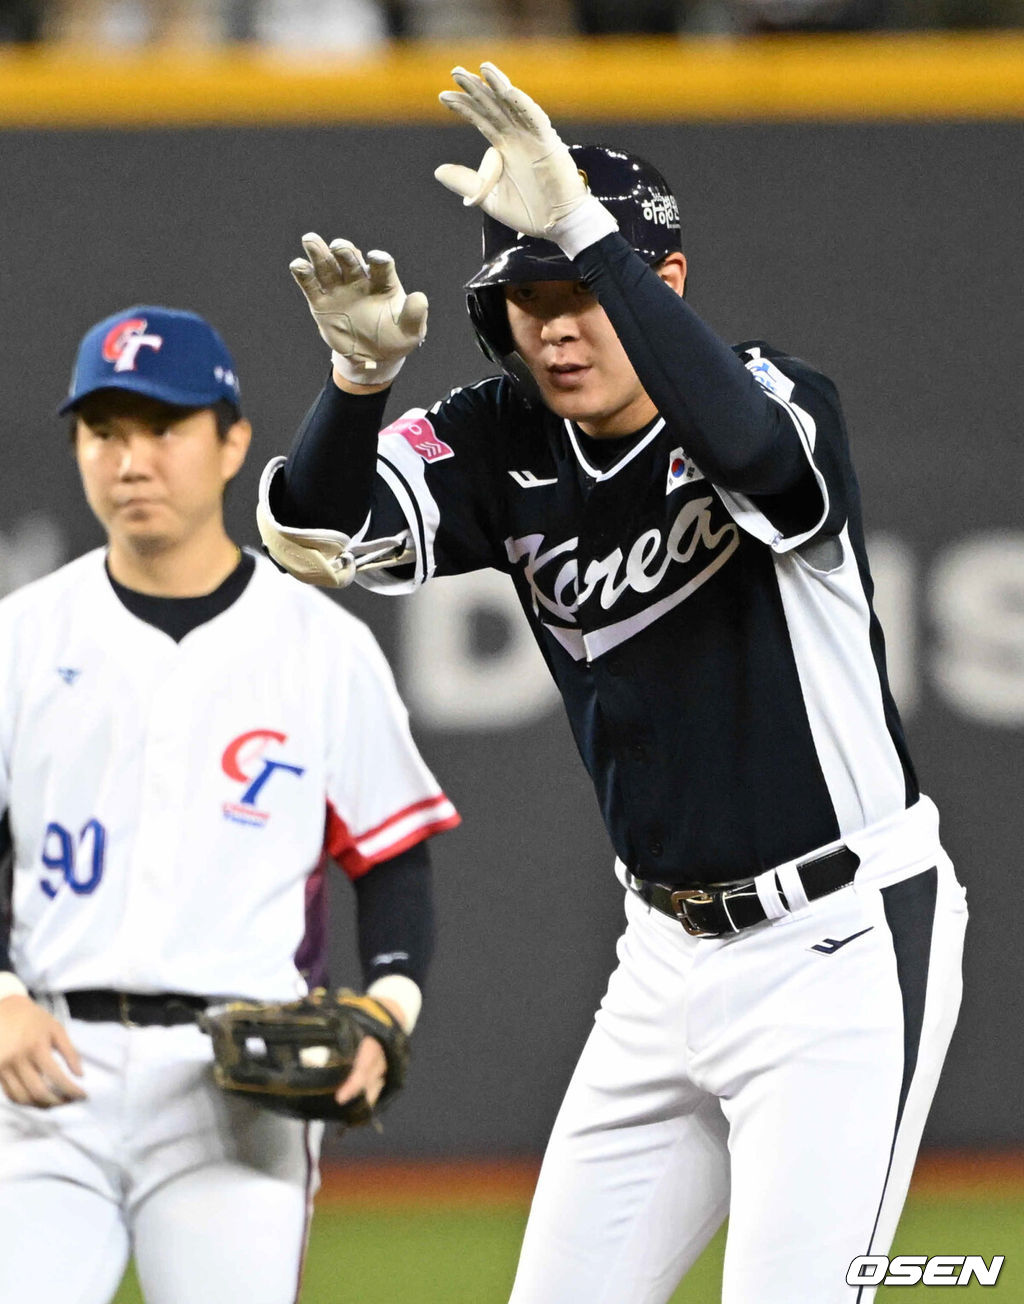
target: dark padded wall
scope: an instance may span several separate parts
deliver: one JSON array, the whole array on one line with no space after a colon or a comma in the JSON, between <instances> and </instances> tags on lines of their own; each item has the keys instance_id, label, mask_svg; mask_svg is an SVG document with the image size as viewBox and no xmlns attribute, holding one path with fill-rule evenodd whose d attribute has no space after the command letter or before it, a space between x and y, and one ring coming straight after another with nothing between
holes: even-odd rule
<instances>
[{"instance_id":1,"label":"dark padded wall","mask_svg":"<svg viewBox=\"0 0 1024 1304\"><path fill-rule=\"evenodd\" d=\"M1018 1085L1023 1075L1018 865L1024 830L1020 783L1024 768L1024 546L1019 345L1024 333L1019 266L1019 124L621 126L566 134L620 144L657 160L680 196L695 306L728 339L762 337L810 360L837 380L849 417L900 693L923 784L943 810L945 839L969 891L972 914L963 1015L929 1127L930 1142L952 1145L1024 1142ZM228 515L240 541L255 542L251 503L262 462L284 448L328 361L286 268L308 228L393 251L406 286L431 298L430 339L402 374L390 411L422 404L485 372L464 317L460 284L476 267L477 221L431 179L437 162L479 156L468 131L400 128L5 133L0 216L4 475L0 492L0 591L100 542L80 496L62 425L53 418L81 331L102 316L140 300L196 308L219 326L235 353L257 435L250 463L232 492ZM418 1155L529 1153L540 1149L612 962L622 906L596 809L563 720L491 585L464 579L410 605L358 593L345 600L372 625L394 662L422 747L464 816L464 828L435 843L442 930L409 1092L390 1115L387 1138L346 1138L344 1151ZM355 978L347 920L352 894L338 885L336 979Z\"/></svg>"}]
</instances>

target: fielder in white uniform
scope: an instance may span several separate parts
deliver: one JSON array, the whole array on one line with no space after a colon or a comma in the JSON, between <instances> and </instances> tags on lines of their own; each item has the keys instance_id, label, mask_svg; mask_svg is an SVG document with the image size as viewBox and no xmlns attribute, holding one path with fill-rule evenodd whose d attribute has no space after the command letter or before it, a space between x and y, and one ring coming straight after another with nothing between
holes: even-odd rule
<instances>
[{"instance_id":1,"label":"fielder in white uniform","mask_svg":"<svg viewBox=\"0 0 1024 1304\"><path fill-rule=\"evenodd\" d=\"M169 309L138 306L99 323L83 339L67 403L85 494L109 542L0 602L0 801L11 868L0 951L0 1295L5 1304L106 1304L133 1252L147 1304L287 1304L296 1299L314 1192L320 1129L223 1095L211 1082L211 1046L194 1017L211 998L292 999L325 977L325 865L332 856L356 884L360 953L368 987L412 1029L431 946L430 871L424 841L459 819L415 748L388 666L368 629L337 606L235 546L224 530L222 492L244 460L251 430L240 414L236 369L222 341L202 318ZM367 1037L339 1099L379 1092L385 1070L380 1045Z\"/></svg>"},{"instance_id":2,"label":"fielder in white uniform","mask_svg":"<svg viewBox=\"0 0 1024 1304\"><path fill-rule=\"evenodd\" d=\"M389 256L310 236L292 269L334 354L334 371L287 456L266 469L259 517L270 549L307 578L347 580L354 548L397 547L395 570L356 573L383 592L405 593L433 577L489 567L507 573L562 698L618 857L627 921L609 987L549 1140L512 1296L514 1304L663 1304L728 1213L723 1299L728 1304L861 1304L874 1292L846 1278L855 1257L888 1250L959 1003L965 898L939 841L936 808L920 791L887 680L845 424L833 382L762 340L727 347L687 305L678 205L664 178L643 159L600 145L564 145L539 107L489 64L478 77L460 68L443 100L479 130L491 145L478 169L445 164L436 177L484 212L484 265L466 288L478 339L502 373L384 423L387 386L422 335L426 303L403 290Z\"/></svg>"}]
</instances>

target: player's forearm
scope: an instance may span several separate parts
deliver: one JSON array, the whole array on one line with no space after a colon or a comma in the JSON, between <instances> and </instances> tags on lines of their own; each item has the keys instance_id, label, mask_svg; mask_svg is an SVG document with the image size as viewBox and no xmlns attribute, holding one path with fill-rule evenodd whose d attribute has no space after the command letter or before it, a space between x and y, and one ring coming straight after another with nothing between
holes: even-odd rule
<instances>
[{"instance_id":1,"label":"player's forearm","mask_svg":"<svg viewBox=\"0 0 1024 1304\"><path fill-rule=\"evenodd\" d=\"M366 874L355 880L358 912L357 926L360 955L366 987L387 974L405 975L422 987L432 958L434 943L434 916L431 867L427 843L423 841L376 865Z\"/></svg>"},{"instance_id":2,"label":"player's forearm","mask_svg":"<svg viewBox=\"0 0 1024 1304\"><path fill-rule=\"evenodd\" d=\"M645 389L668 424L677 428L686 449L706 476L728 488L751 494L776 494L795 484L807 466L795 430L782 409L770 400L733 352L618 234L612 234L583 250L575 260L588 284L595 290Z\"/></svg>"},{"instance_id":3,"label":"player's forearm","mask_svg":"<svg viewBox=\"0 0 1024 1304\"><path fill-rule=\"evenodd\" d=\"M318 396L296 434L284 468L274 481L274 515L281 524L306 528L329 528L352 534L361 528L370 509L376 465L377 434L380 429L387 398L387 388L357 394L343 391L331 377Z\"/></svg>"}]
</instances>

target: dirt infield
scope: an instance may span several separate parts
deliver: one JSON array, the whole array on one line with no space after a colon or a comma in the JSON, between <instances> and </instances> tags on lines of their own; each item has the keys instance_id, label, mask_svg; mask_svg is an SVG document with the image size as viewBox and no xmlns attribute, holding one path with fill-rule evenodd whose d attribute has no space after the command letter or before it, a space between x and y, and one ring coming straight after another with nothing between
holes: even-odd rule
<instances>
[{"instance_id":1,"label":"dirt infield","mask_svg":"<svg viewBox=\"0 0 1024 1304\"><path fill-rule=\"evenodd\" d=\"M533 1190L540 1162L535 1159L461 1160L427 1160L415 1162L362 1161L324 1165L320 1202L332 1204L364 1204L459 1208L494 1207L527 1203ZM940 1198L1024 1194L1024 1152L929 1151L920 1156L911 1188L914 1196Z\"/></svg>"}]
</instances>

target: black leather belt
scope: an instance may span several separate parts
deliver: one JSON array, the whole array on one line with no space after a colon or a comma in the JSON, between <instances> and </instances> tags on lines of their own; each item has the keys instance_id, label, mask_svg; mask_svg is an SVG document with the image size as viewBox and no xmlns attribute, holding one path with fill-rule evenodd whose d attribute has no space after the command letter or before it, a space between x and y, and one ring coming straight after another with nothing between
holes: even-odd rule
<instances>
[{"instance_id":1,"label":"black leather belt","mask_svg":"<svg viewBox=\"0 0 1024 1304\"><path fill-rule=\"evenodd\" d=\"M628 886L650 906L679 921L686 932L694 937L716 937L738 932L763 922L768 918L752 880L720 887L680 888L648 881L628 874ZM860 860L854 852L844 846L831 852L797 863L796 868L808 900L813 901L837 891L853 882ZM789 907L777 874L774 879L783 904Z\"/></svg>"},{"instance_id":2,"label":"black leather belt","mask_svg":"<svg viewBox=\"0 0 1024 1304\"><path fill-rule=\"evenodd\" d=\"M65 996L70 1017L91 1022L118 1022L128 1026L160 1026L167 1027L194 1023L198 1014L207 1007L208 1001L200 997L178 993L139 994L94 989L68 992Z\"/></svg>"}]
</instances>

